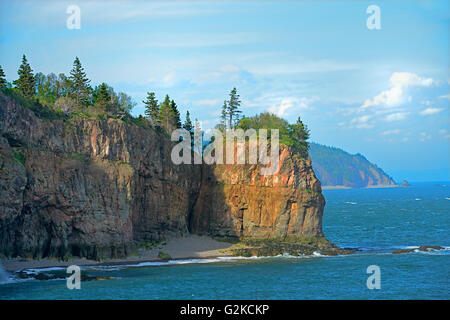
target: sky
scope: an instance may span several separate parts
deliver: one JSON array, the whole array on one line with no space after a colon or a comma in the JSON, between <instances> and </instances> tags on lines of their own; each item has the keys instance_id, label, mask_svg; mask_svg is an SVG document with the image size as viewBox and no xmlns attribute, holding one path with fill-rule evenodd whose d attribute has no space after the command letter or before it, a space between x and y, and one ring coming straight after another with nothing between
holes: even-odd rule
<instances>
[{"instance_id":1,"label":"sky","mask_svg":"<svg viewBox=\"0 0 450 320\"><path fill-rule=\"evenodd\" d=\"M219 120L221 106L234 86L242 99L241 111L248 117L268 110L293 123L300 116L310 129L312 141L341 148L351 153L360 153L383 169L397 181L450 181L449 136L449 1L443 1L211 1L207 2L195 1L13 1L1 0L0 5L0 63L9 81L16 79L22 55L26 55L34 72L69 74L74 58L78 55L93 86L103 82L130 95L137 103L132 115L144 114L143 99L152 90L160 101L167 94L177 102L183 121L186 110L201 122L204 129L212 128ZM67 21L73 13L67 11L70 4L80 8L80 29L67 28ZM374 14L366 9L371 5L378 5L380 29L369 29L366 21Z\"/></svg>"}]
</instances>

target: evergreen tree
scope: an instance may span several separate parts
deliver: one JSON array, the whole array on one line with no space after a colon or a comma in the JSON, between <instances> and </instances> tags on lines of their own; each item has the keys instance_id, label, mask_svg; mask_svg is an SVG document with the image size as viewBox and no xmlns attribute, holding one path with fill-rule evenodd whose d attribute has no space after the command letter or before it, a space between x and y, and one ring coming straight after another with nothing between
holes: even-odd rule
<instances>
[{"instance_id":1,"label":"evergreen tree","mask_svg":"<svg viewBox=\"0 0 450 320\"><path fill-rule=\"evenodd\" d=\"M302 122L300 117L298 117L297 121L295 124L289 125L289 133L293 140L295 146L302 150L303 151L307 151L309 147L309 145L307 141L309 139L310 133L306 125Z\"/></svg>"},{"instance_id":2,"label":"evergreen tree","mask_svg":"<svg viewBox=\"0 0 450 320\"><path fill-rule=\"evenodd\" d=\"M172 110L170 98L167 94L163 102L161 103L159 111L161 125L162 124L169 133L171 125L172 117Z\"/></svg>"},{"instance_id":3,"label":"evergreen tree","mask_svg":"<svg viewBox=\"0 0 450 320\"><path fill-rule=\"evenodd\" d=\"M183 128L191 133L192 136L193 130L193 126L190 118L190 114L188 110L186 113L186 119L184 125L183 123Z\"/></svg>"},{"instance_id":4,"label":"evergreen tree","mask_svg":"<svg viewBox=\"0 0 450 320\"><path fill-rule=\"evenodd\" d=\"M5 74L1 66L0 67L0 88L6 88L7 86L7 80L6 82Z\"/></svg>"},{"instance_id":5,"label":"evergreen tree","mask_svg":"<svg viewBox=\"0 0 450 320\"><path fill-rule=\"evenodd\" d=\"M145 115L152 120L154 124L158 124L159 122L159 108L157 99L155 97L155 93L153 92L148 92L147 99L143 102L145 105Z\"/></svg>"},{"instance_id":6,"label":"evergreen tree","mask_svg":"<svg viewBox=\"0 0 450 320\"><path fill-rule=\"evenodd\" d=\"M219 126L218 125L219 130L221 128L225 130L226 130L227 126L228 118L228 111L229 113L227 101L225 99L223 106L222 105L221 118L221 122Z\"/></svg>"},{"instance_id":7,"label":"evergreen tree","mask_svg":"<svg viewBox=\"0 0 450 320\"><path fill-rule=\"evenodd\" d=\"M174 100L172 100L170 105L171 109L171 120L172 124L175 128L174 129L182 128L181 127L181 121L180 114L178 110L177 106Z\"/></svg>"},{"instance_id":8,"label":"evergreen tree","mask_svg":"<svg viewBox=\"0 0 450 320\"><path fill-rule=\"evenodd\" d=\"M96 107L100 108L104 112L108 111L108 108L111 102L110 88L104 83L103 83L97 87L94 93L94 102Z\"/></svg>"},{"instance_id":9,"label":"evergreen tree","mask_svg":"<svg viewBox=\"0 0 450 320\"><path fill-rule=\"evenodd\" d=\"M33 75L32 70L27 60L25 55L23 55L22 62L20 66L18 71L19 79L15 80L14 83L15 85L18 89L24 96L29 97L33 96L35 92L35 79Z\"/></svg>"},{"instance_id":10,"label":"evergreen tree","mask_svg":"<svg viewBox=\"0 0 450 320\"><path fill-rule=\"evenodd\" d=\"M241 102L239 99L240 96L237 93L237 89L234 87L230 93L230 98L228 102L228 108L227 106L229 125L230 129L237 125L239 122L239 115L241 112L239 109Z\"/></svg>"},{"instance_id":11,"label":"evergreen tree","mask_svg":"<svg viewBox=\"0 0 450 320\"><path fill-rule=\"evenodd\" d=\"M70 73L69 79L72 83L71 94L74 99L80 104L84 105L88 105L90 101L90 97L92 89L89 84L90 80L88 79L84 70L78 57L76 57L74 61L73 68Z\"/></svg>"}]
</instances>

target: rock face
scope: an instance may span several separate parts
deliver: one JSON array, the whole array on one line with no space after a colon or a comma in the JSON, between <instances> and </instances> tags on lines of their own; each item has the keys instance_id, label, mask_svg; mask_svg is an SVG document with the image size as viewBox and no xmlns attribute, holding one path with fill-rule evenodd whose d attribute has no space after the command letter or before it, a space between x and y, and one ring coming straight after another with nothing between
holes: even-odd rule
<instances>
[{"instance_id":1,"label":"rock face","mask_svg":"<svg viewBox=\"0 0 450 320\"><path fill-rule=\"evenodd\" d=\"M190 232L215 236L264 238L322 236L321 225L324 202L319 181L315 177L309 159L300 159L287 148L282 148L279 168L274 176L259 176L259 165L174 165L170 158L172 144L165 134L114 119L102 120L75 118L49 121L37 117L33 112L0 93L0 254L33 258L78 256L96 259L127 256L139 241L159 240L171 235Z\"/></svg>"},{"instance_id":2,"label":"rock face","mask_svg":"<svg viewBox=\"0 0 450 320\"><path fill-rule=\"evenodd\" d=\"M322 236L322 229L321 222L325 202L321 192L320 182L315 176L309 159L301 159L288 148L281 146L279 165L274 175L260 176L260 165L230 165L202 166L202 185L198 200L195 206L190 219L190 228L193 232L209 234L214 236L248 238L300 238L306 236Z\"/></svg>"}]
</instances>

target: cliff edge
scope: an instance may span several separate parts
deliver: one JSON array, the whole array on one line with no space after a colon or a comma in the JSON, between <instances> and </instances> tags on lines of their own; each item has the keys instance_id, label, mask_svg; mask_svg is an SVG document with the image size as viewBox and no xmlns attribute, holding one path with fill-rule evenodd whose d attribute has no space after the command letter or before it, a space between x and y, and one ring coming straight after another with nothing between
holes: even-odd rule
<instances>
[{"instance_id":1,"label":"cliff edge","mask_svg":"<svg viewBox=\"0 0 450 320\"><path fill-rule=\"evenodd\" d=\"M176 165L171 162L170 155L173 144L166 134L116 119L99 120L72 116L51 120L42 118L0 92L0 254L5 256L34 258L55 257L66 259L74 256L95 259L122 257L132 254L133 250L148 241L159 241L168 237L190 233L203 234L218 238L235 238L247 243L246 248L255 248L268 241L298 243L307 239L312 247L316 247L314 239L328 248L336 248L323 239L321 223L325 203L319 182L315 176L309 159L300 158L289 147L282 147L279 168L274 176L259 176L259 165Z\"/></svg>"}]
</instances>

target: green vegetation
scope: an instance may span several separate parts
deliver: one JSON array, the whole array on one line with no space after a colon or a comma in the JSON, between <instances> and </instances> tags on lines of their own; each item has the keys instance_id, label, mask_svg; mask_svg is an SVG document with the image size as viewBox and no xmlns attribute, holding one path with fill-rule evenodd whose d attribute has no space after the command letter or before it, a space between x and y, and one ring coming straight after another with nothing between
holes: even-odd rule
<instances>
[{"instance_id":1,"label":"green vegetation","mask_svg":"<svg viewBox=\"0 0 450 320\"><path fill-rule=\"evenodd\" d=\"M159 259L164 260L170 260L173 258L168 254L164 252L160 251L159 250L158 257Z\"/></svg>"},{"instance_id":2,"label":"green vegetation","mask_svg":"<svg viewBox=\"0 0 450 320\"><path fill-rule=\"evenodd\" d=\"M240 96L237 94L237 90L234 86L229 95L230 97L228 101L224 101L224 104L222 108L221 117L221 123L219 128L224 129L228 128L231 129L235 127L239 124L239 115L242 113L239 109L241 102L239 99Z\"/></svg>"},{"instance_id":3,"label":"green vegetation","mask_svg":"<svg viewBox=\"0 0 450 320\"><path fill-rule=\"evenodd\" d=\"M1 66L0 67L0 88L6 88L7 86L7 81L6 81L4 72Z\"/></svg>"},{"instance_id":4,"label":"green vegetation","mask_svg":"<svg viewBox=\"0 0 450 320\"><path fill-rule=\"evenodd\" d=\"M285 120L273 114L267 112L251 117L245 117L240 120L236 128L241 128L245 130L252 128L256 130L263 129L268 129L267 135L269 140L271 137L270 129L278 129L280 142L285 145L290 146L298 150L304 155L308 151L309 145L307 141L309 138L309 131L298 116L296 124L290 124Z\"/></svg>"},{"instance_id":5,"label":"green vegetation","mask_svg":"<svg viewBox=\"0 0 450 320\"><path fill-rule=\"evenodd\" d=\"M3 70L0 65L0 90L23 106L31 110L39 117L45 120L53 120L57 119L68 120L75 118L86 118L104 120L111 119L119 119L127 123L136 125L169 136L174 129L183 128L190 132L192 141L194 130L198 130L203 135L197 118L192 124L191 115L187 110L185 120L182 125L177 103L166 94L165 99L159 104L154 92L148 92L146 98L143 102L145 106L145 116L134 117L129 113L136 104L131 97L122 92L116 93L113 88L104 82L94 87L91 86L90 81L79 58L76 56L68 77L63 72L58 75L51 73L47 75L39 72L34 75L30 65L24 54L18 72L19 78L11 83L6 80ZM309 131L299 118L295 124L290 124L285 120L269 113L264 113L251 117L243 117L240 109L241 103L240 96L235 87L229 92L229 99L225 100L221 112L221 122L215 127L223 131L235 128L250 129L280 129L280 143L296 148L301 152L306 152L308 148Z\"/></svg>"},{"instance_id":6,"label":"green vegetation","mask_svg":"<svg viewBox=\"0 0 450 320\"><path fill-rule=\"evenodd\" d=\"M22 148L18 147L19 148L13 148L13 158L15 162L24 166L25 164L25 156L23 151Z\"/></svg>"},{"instance_id":7,"label":"green vegetation","mask_svg":"<svg viewBox=\"0 0 450 320\"><path fill-rule=\"evenodd\" d=\"M15 80L14 83L21 94L26 97L31 97L34 95L35 91L35 80L33 75L32 70L27 60L25 55L23 55L22 59L22 63L20 66L18 71L19 79Z\"/></svg>"},{"instance_id":8,"label":"green vegetation","mask_svg":"<svg viewBox=\"0 0 450 320\"><path fill-rule=\"evenodd\" d=\"M355 188L361 187L365 187L369 185L393 185L396 183L381 169L367 160L363 155L359 154L352 155L343 150L314 143L311 143L310 152L309 152L312 162L313 168L318 178L324 186L343 186Z\"/></svg>"}]
</instances>

